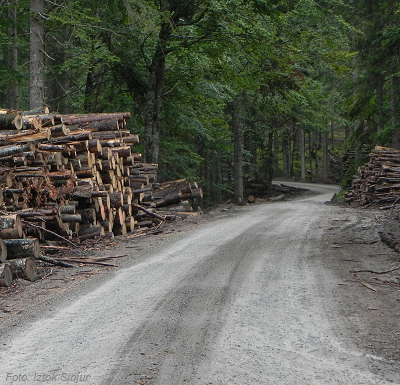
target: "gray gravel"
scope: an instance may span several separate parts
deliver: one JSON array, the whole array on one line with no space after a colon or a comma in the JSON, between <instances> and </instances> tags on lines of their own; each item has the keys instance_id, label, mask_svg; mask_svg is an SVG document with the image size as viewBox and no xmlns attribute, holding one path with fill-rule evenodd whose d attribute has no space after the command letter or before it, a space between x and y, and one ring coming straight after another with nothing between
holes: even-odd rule
<instances>
[{"instance_id":1,"label":"gray gravel","mask_svg":"<svg viewBox=\"0 0 400 385\"><path fill-rule=\"evenodd\" d=\"M207 384L248 385L252 384L307 385L340 384L355 385L400 383L400 375L388 375L382 370L370 370L385 364L384 359L361 351L346 338L349 332L341 320L333 294L339 282L338 277L324 265L323 256L326 251L321 241L326 221L336 208L325 204L338 188L330 186L319 186L319 195L305 199L244 207L229 216L223 215L180 236L145 255L135 258L130 264L64 297L62 302L50 305L33 319L8 330L1 338L2 349L0 353L0 383L9 384L61 383L116 384L203 385Z\"/></svg>"}]
</instances>

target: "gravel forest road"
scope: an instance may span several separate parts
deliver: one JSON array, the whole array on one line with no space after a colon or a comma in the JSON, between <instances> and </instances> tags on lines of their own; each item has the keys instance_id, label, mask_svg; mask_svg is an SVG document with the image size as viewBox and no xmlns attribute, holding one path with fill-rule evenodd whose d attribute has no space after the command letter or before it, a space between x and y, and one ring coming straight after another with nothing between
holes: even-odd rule
<instances>
[{"instance_id":1,"label":"gravel forest road","mask_svg":"<svg viewBox=\"0 0 400 385\"><path fill-rule=\"evenodd\" d=\"M342 280L323 262L326 246L322 239L329 221L337 208L326 204L337 190L336 186L313 185L312 189L319 194L286 202L266 203L239 208L233 215L218 217L174 238L107 275L48 305L34 318L10 327L0 338L0 384L77 383L101 385L121 384L196 385L216 384L233 385L311 385L338 384L355 385L400 384L400 373L388 368L385 359L360 349L348 337L354 333L339 311L340 299L336 291Z\"/></svg>"}]
</instances>

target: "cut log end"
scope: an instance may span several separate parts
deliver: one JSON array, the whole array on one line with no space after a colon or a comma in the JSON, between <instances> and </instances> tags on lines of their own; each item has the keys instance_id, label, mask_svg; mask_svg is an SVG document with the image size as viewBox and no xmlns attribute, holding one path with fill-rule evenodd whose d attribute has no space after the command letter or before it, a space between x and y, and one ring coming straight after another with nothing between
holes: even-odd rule
<instances>
[{"instance_id":1,"label":"cut log end","mask_svg":"<svg viewBox=\"0 0 400 385\"><path fill-rule=\"evenodd\" d=\"M34 258L24 258L12 260L6 263L10 266L13 278L19 278L34 282L37 278L37 266Z\"/></svg>"},{"instance_id":2,"label":"cut log end","mask_svg":"<svg viewBox=\"0 0 400 385\"><path fill-rule=\"evenodd\" d=\"M0 286L3 287L9 287L12 283L13 277L12 279L12 274L11 267L7 264L2 264L4 265L0 265Z\"/></svg>"}]
</instances>

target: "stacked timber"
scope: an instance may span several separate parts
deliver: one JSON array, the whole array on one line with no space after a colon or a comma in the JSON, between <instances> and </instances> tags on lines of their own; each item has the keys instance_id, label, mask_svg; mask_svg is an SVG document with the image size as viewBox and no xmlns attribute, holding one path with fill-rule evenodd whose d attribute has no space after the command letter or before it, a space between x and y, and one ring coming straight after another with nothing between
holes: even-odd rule
<instances>
[{"instance_id":1,"label":"stacked timber","mask_svg":"<svg viewBox=\"0 0 400 385\"><path fill-rule=\"evenodd\" d=\"M400 150L385 147L377 146L371 152L369 156L371 160L363 166L359 167L358 174L354 179L352 183L352 190L346 198L348 202L356 200L363 205L374 205L378 206L382 209L394 208L396 204L400 203Z\"/></svg>"},{"instance_id":2,"label":"stacked timber","mask_svg":"<svg viewBox=\"0 0 400 385\"><path fill-rule=\"evenodd\" d=\"M33 281L37 279L37 271L35 259L40 255L40 247L38 238L30 237L23 238L24 234L21 218L17 213L10 215L0 215L0 286L10 286L14 278L21 278Z\"/></svg>"},{"instance_id":3,"label":"stacked timber","mask_svg":"<svg viewBox=\"0 0 400 385\"><path fill-rule=\"evenodd\" d=\"M131 146L139 141L138 136L130 133L126 128L126 120L130 117L129 113L65 115L49 114L47 110L40 113L22 113L22 123L10 130L12 123L18 114L2 114L7 124L3 126L0 119L0 129L8 129L0 132L0 178L4 192L4 204L7 212L20 212L25 218L25 222L36 223L36 228L31 226L29 232L33 233L40 228L45 228L65 237L72 238L81 236L85 239L110 232L117 234L125 234L134 228L134 220L131 206L133 197L130 179L131 170L140 156L132 153ZM50 232L39 231L39 238L50 237ZM150 174L154 180L154 170ZM138 176L143 174L139 168Z\"/></svg>"},{"instance_id":4,"label":"stacked timber","mask_svg":"<svg viewBox=\"0 0 400 385\"><path fill-rule=\"evenodd\" d=\"M142 156L131 149L140 140L126 128L126 120L130 118L130 113L108 113L65 115L49 113L47 109L26 112L0 110L0 203L5 225L0 225L0 236L9 252L9 256L0 266L7 264L10 268L0 268L0 284L9 282L9 275L34 278L34 268L31 261L38 257L38 243L61 238L77 242L108 234L123 235L142 227L153 227L165 220L173 218L179 210L192 211L188 201L202 198L202 191L196 184L181 180L157 184L158 165L143 163ZM15 249L24 261L10 262ZM29 249L26 253L18 249L17 243ZM160 207L164 209L172 205L176 206L157 214Z\"/></svg>"},{"instance_id":5,"label":"stacked timber","mask_svg":"<svg viewBox=\"0 0 400 385\"><path fill-rule=\"evenodd\" d=\"M151 188L144 188L140 190L134 190L134 193L144 194L140 196L141 206L146 206L166 219L172 219L176 217L185 217L189 215L196 215L191 202L195 202L203 197L202 189L198 187L197 182L189 182L185 179L180 179L178 180L155 184L153 183ZM149 213L144 213L142 209L135 212L135 218L138 218L138 227L144 226L149 223L150 219L155 225L158 218L153 215L153 218L149 218Z\"/></svg>"}]
</instances>

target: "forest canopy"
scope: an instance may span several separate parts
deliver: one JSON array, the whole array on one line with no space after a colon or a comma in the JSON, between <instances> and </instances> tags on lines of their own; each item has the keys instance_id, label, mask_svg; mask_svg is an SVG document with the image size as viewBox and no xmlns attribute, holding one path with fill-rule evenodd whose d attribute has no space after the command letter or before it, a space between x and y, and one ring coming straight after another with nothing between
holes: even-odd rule
<instances>
[{"instance_id":1,"label":"forest canopy","mask_svg":"<svg viewBox=\"0 0 400 385\"><path fill-rule=\"evenodd\" d=\"M46 104L52 111L62 113L82 113L130 111L129 129L141 137L141 146L146 162L159 164L160 180L186 178L200 183L204 189L206 206L231 198L240 203L250 187L260 186L266 193L274 177L296 178L304 180L347 183L357 165L364 161L364 156L375 144L400 147L399 114L400 72L398 54L400 39L399 6L393 1L367 0L344 2L340 0L118 0L53 0L9 1L1 0L0 5L0 104L1 108L27 110ZM344 172L343 156L350 159Z\"/></svg>"}]
</instances>

